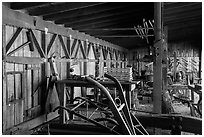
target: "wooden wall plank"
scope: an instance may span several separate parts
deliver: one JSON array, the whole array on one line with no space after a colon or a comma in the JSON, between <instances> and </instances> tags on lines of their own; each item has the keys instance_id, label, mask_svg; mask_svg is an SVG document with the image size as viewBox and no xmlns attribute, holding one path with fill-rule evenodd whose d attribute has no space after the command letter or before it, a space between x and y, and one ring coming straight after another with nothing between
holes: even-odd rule
<instances>
[{"instance_id":1,"label":"wooden wall plank","mask_svg":"<svg viewBox=\"0 0 204 137\"><path fill-rule=\"evenodd\" d=\"M50 40L50 41L47 47L47 52L48 54L50 50L53 45L54 42L57 36L57 34L53 34L51 39Z\"/></svg>"},{"instance_id":2,"label":"wooden wall plank","mask_svg":"<svg viewBox=\"0 0 204 137\"><path fill-rule=\"evenodd\" d=\"M14 89L15 91L14 84L14 80L15 80L13 75L7 75L7 91L6 91L8 96L7 97L7 101L12 101L10 100L14 99ZM6 128L9 128L13 126L14 124L14 104L8 104L10 102L7 102L7 117L6 116L7 121ZM8 42L13 35L14 32L13 27L7 26L6 27L6 41ZM6 72L11 71L15 71L15 65L11 63L6 63ZM13 44L10 48L10 50L13 50L14 49L14 45Z\"/></svg>"},{"instance_id":3,"label":"wooden wall plank","mask_svg":"<svg viewBox=\"0 0 204 137\"><path fill-rule=\"evenodd\" d=\"M7 125L7 121L5 117L7 117L7 108L6 110L7 106L6 104L7 96L7 84L6 69L6 63L3 62L2 64L3 72L2 70L3 76L2 74L3 78L3 83L1 84L3 84L2 99L3 99L2 102L2 108L3 106L2 111L3 111L2 116L3 114L2 123L2 131L4 132L6 129ZM3 59L6 55L6 27L4 24L2 27L2 51Z\"/></svg>"},{"instance_id":4,"label":"wooden wall plank","mask_svg":"<svg viewBox=\"0 0 204 137\"><path fill-rule=\"evenodd\" d=\"M61 51L62 47L59 39L56 40L57 44L55 48L55 53L56 51L59 57L61 55ZM60 74L60 80L61 78L61 63L60 62L56 62L57 69L59 76Z\"/></svg>"},{"instance_id":5,"label":"wooden wall plank","mask_svg":"<svg viewBox=\"0 0 204 137\"><path fill-rule=\"evenodd\" d=\"M3 71L4 69L3 74L3 81L2 85L3 83L2 87L3 86L2 90L3 88L2 99L3 99L2 104L2 108L3 106L2 111L3 111L2 114L3 118L2 116L2 127L3 133L6 129L7 125L7 118L6 120L7 114L7 106L6 102L7 98L6 94L7 90L7 78L4 71L5 71L5 64L3 61Z\"/></svg>"},{"instance_id":6,"label":"wooden wall plank","mask_svg":"<svg viewBox=\"0 0 204 137\"><path fill-rule=\"evenodd\" d=\"M32 88L31 83L32 85L31 81L32 77L31 76L31 70L25 70L26 75L25 79L26 79L25 83L26 81L25 86L26 90L25 95L24 110L24 117L25 115L24 119L25 118L24 120L27 120L31 118L29 114L28 113L28 109L32 108L31 107L31 102L32 104L31 97ZM27 46L28 47L24 47L24 53L23 51L24 55L22 56L27 57L31 57L31 53L29 47ZM28 40L27 39L26 34L27 30L24 30L22 31L23 37L22 41L24 42ZM30 67L31 67L31 65L27 65Z\"/></svg>"},{"instance_id":7,"label":"wooden wall plank","mask_svg":"<svg viewBox=\"0 0 204 137\"><path fill-rule=\"evenodd\" d=\"M19 35L22 29L23 28L18 28L15 32L10 40L6 46L6 52L8 52L10 48L16 39Z\"/></svg>"},{"instance_id":8,"label":"wooden wall plank","mask_svg":"<svg viewBox=\"0 0 204 137\"><path fill-rule=\"evenodd\" d=\"M22 82L18 80L20 79L19 76L20 78L19 74L15 75L14 76L14 99L17 100L18 98L18 94L20 86L19 88L20 84L21 86L20 82ZM14 104L14 115L13 113L14 117L14 125L16 125L19 121L19 114L18 112L19 108L18 103L14 103L13 106ZM15 49L17 48L19 43L18 44L17 39L15 43L14 41L13 48ZM18 64L14 64L14 71L19 71L18 66ZM13 26L13 31L16 32L16 28L14 27ZM14 52L14 56L18 56L18 55L17 51L15 54Z\"/></svg>"},{"instance_id":9,"label":"wooden wall plank","mask_svg":"<svg viewBox=\"0 0 204 137\"><path fill-rule=\"evenodd\" d=\"M14 75L7 75L7 79L8 87L7 86L8 97L7 112L7 118L6 116L7 120L7 128L9 128L13 126L14 126L15 122L14 124L15 120L14 118L15 116L15 112L14 107L15 109L15 105L14 103L10 103L15 99L14 91L15 93L14 84Z\"/></svg>"},{"instance_id":10,"label":"wooden wall plank","mask_svg":"<svg viewBox=\"0 0 204 137\"><path fill-rule=\"evenodd\" d=\"M76 39L72 39L71 50L71 57L74 57L78 44L78 40Z\"/></svg>"},{"instance_id":11,"label":"wooden wall plank","mask_svg":"<svg viewBox=\"0 0 204 137\"><path fill-rule=\"evenodd\" d=\"M61 79L65 79L66 77L66 73L67 73L66 69L66 65L64 63L60 63L61 67L61 72L60 70L61 74ZM66 52L69 53L67 49L67 47L64 42L64 48L61 47L61 57L67 57L66 53L64 51L65 46L66 48ZM65 37L62 37L62 40L63 42L67 41ZM62 43L61 42L61 44L62 44ZM70 55L69 56L70 58Z\"/></svg>"},{"instance_id":12,"label":"wooden wall plank","mask_svg":"<svg viewBox=\"0 0 204 137\"><path fill-rule=\"evenodd\" d=\"M73 40L71 37L71 34L70 37L67 38L67 44L66 42L67 46L67 49L70 55L71 56L72 56L71 53L71 47ZM67 61L66 70L67 74L66 78L69 78L70 76L70 71L71 65L70 64L72 63L68 62Z\"/></svg>"},{"instance_id":13,"label":"wooden wall plank","mask_svg":"<svg viewBox=\"0 0 204 137\"><path fill-rule=\"evenodd\" d=\"M2 6L2 24L7 24L21 27L33 29L37 29L43 31L44 31L44 28L48 28L48 32L51 33L58 34L68 37L70 36L68 35L72 35L73 38L78 39L85 41L87 40L93 43L98 43L101 45L118 49L122 51L127 51L128 50L121 47L110 43L105 41L91 36L83 33L80 33L71 29L65 29L64 27L55 25L55 24L48 22L46 22L40 18L36 17L32 17L26 14L16 11L14 11L3 5Z\"/></svg>"},{"instance_id":14,"label":"wooden wall plank","mask_svg":"<svg viewBox=\"0 0 204 137\"><path fill-rule=\"evenodd\" d=\"M5 71L21 71L25 73L25 78L22 80L18 80L22 78L19 74L14 76L13 77L13 86L10 87L11 83L6 84L7 88L8 94L9 95L16 93L16 98L20 98L22 90L25 97L24 102L19 102L12 106L9 106L7 114L9 115L7 122L5 127L7 128L15 124L18 124L22 122L31 118L30 116L26 115L26 111L36 106L40 103L43 103L39 100L43 98L40 97L42 92L38 91L35 93L34 98L31 97L32 93L37 87L40 82L47 77L42 75L47 74L49 77L49 66L48 64L47 69L43 68L43 64L37 65L28 65L28 67L40 67L40 70L25 70L25 65L9 63L4 63L6 64ZM68 53L74 53L77 58L86 58L87 54L89 50L84 50L83 44L79 45L78 40L83 43L86 39L90 42L88 43L95 42L98 44L94 43L94 47L98 45L102 45L106 48L112 44L88 36L82 37L83 34L76 35L74 31L66 30L66 34L57 30L57 33L54 32L56 31L50 32L46 35L46 41L47 41L45 48L48 49L47 46L48 42L51 43L49 47L50 51L49 55L56 53L60 53L61 57L65 55L63 51L64 51L59 40L60 39L55 39L52 33L62 35L62 40L68 42L69 36L70 34L74 34L75 40L70 42L70 48ZM16 12L10 11L8 12L12 12L5 15L13 15L9 17L2 17L7 19L2 22L12 23L9 25L12 25L13 21L18 21L13 25L22 26L24 23L23 27L34 29L32 31L36 39L34 39L35 45L33 53L30 51L29 46L24 47L13 55L20 57L32 57L33 59L36 57L47 57L45 50L41 47L43 42L41 34L44 33L44 27L43 29L39 26L42 22L37 19L38 27L34 26L30 26L28 25L33 23L33 19L29 17L22 18L21 13L14 15ZM10 49L11 50L28 41L26 34L28 30L24 28L19 35ZM67 70L66 63L57 63L57 69L62 79L66 78ZM16 31L16 27L7 26L5 36L5 43L8 42ZM85 74L84 62L74 65L75 69L75 74ZM89 66L94 70L86 73L95 75L95 62L88 62ZM93 50L90 45L89 48L90 48L89 57L94 60L94 54ZM66 45L63 46L68 48L68 44ZM101 66L105 62L101 62ZM27 20L29 24L26 24ZM9 78L10 82L12 78ZM12 117L11 114L15 114ZM14 20L11 18L13 16ZM100 57L105 59L102 56ZM26 22L22 22L23 20ZM53 25L49 26L49 28ZM4 11L5 13L5 8ZM55 29L50 29L53 30ZM58 29L61 30L63 29ZM79 95L74 95L77 96Z\"/></svg>"},{"instance_id":15,"label":"wooden wall plank","mask_svg":"<svg viewBox=\"0 0 204 137\"><path fill-rule=\"evenodd\" d=\"M66 45L65 47L64 41L61 35L58 35L59 40L60 44L61 45L65 55L66 55L66 58L70 58L70 55L68 51Z\"/></svg>"},{"instance_id":16,"label":"wooden wall plank","mask_svg":"<svg viewBox=\"0 0 204 137\"><path fill-rule=\"evenodd\" d=\"M23 122L23 120L24 114L23 116L24 112L23 114L24 110L23 111L24 107L24 100L20 101L22 102L18 102L19 108L18 107L19 119L19 123ZM23 74L21 77L21 84L20 88L22 89L19 89L18 96L23 98L23 96L24 92L23 94L24 88L23 90L24 84L25 84L23 78L24 80ZM18 36L17 43L18 43L22 44L23 42L23 33L20 33L19 38ZM23 72L24 70L24 65L20 64L18 64L18 70ZM22 57L24 53L23 54L24 50L22 47L22 49L18 51L18 56Z\"/></svg>"},{"instance_id":17,"label":"wooden wall plank","mask_svg":"<svg viewBox=\"0 0 204 137\"><path fill-rule=\"evenodd\" d=\"M38 88L38 85L40 84L39 81L40 78L38 74L40 70L38 69L34 69L32 73L33 75L32 80L33 78L33 82L32 95L32 107L38 106L39 91L38 89L36 92L37 87L39 90L40 88ZM33 31L35 34L36 38L39 42L39 46L41 46L42 42L40 41L42 40L41 36L41 32L39 31ZM39 52L38 54L37 49L34 49L36 50L32 53L32 57L40 57ZM33 65L33 67L37 67L40 65ZM35 95L34 93L35 90ZM36 113L38 113L37 111Z\"/></svg>"}]
</instances>

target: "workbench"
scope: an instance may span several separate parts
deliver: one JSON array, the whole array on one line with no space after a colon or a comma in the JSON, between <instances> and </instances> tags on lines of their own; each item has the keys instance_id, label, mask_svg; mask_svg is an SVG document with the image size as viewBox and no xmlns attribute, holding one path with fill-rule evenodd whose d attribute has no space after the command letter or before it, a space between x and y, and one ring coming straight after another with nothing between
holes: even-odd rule
<instances>
[{"instance_id":1,"label":"workbench","mask_svg":"<svg viewBox=\"0 0 204 137\"><path fill-rule=\"evenodd\" d=\"M56 81L56 87L59 97L61 107L62 106L66 106L66 92L65 87L70 87L70 102L74 103L72 101L74 98L74 87L81 87L92 88L96 88L96 86L85 81L73 80L66 79L64 80L60 80ZM122 81L120 82L122 86L125 93L124 92L127 102L129 109L131 105L131 92L135 87L136 82L132 81L131 82L127 81ZM106 87L112 88L110 87L116 87L115 83L111 81L99 81L99 83ZM60 116L60 122L65 123L65 114L64 110L59 110Z\"/></svg>"}]
</instances>

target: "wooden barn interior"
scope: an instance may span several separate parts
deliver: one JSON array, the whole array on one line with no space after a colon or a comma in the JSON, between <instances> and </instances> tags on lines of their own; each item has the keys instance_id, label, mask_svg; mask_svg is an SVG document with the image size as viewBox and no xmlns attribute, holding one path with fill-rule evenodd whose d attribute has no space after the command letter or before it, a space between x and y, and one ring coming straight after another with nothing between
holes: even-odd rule
<instances>
[{"instance_id":1,"label":"wooden barn interior","mask_svg":"<svg viewBox=\"0 0 204 137\"><path fill-rule=\"evenodd\" d=\"M2 2L2 135L9 135L77 135L108 135L112 134L127 135L173 135L202 134L202 46L202 2Z\"/></svg>"}]
</instances>

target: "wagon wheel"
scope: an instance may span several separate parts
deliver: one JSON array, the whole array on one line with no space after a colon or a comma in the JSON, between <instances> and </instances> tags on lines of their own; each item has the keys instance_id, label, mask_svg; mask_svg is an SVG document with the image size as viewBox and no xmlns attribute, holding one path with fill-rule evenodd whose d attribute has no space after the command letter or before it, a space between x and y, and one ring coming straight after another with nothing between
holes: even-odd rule
<instances>
[{"instance_id":1,"label":"wagon wheel","mask_svg":"<svg viewBox=\"0 0 204 137\"><path fill-rule=\"evenodd\" d=\"M69 113L71 113L83 119L84 120L93 124L104 129L105 129L113 134L120 134L112 128L108 127L106 124L102 124L101 121L110 121L115 124L117 125L117 123L116 123L112 120L107 118L103 118L96 120L98 119L91 119L85 116L80 114L75 111L72 111L74 110L61 106L59 106L55 108L54 111L56 111L58 109L62 109L68 112Z\"/></svg>"},{"instance_id":2,"label":"wagon wheel","mask_svg":"<svg viewBox=\"0 0 204 137\"><path fill-rule=\"evenodd\" d=\"M110 108L106 105L99 102L90 100L89 98L81 97L77 97L73 100L75 101L84 102L91 104L90 105L95 107L95 110L91 113L88 114L90 115L85 115L87 116L81 114L77 116L79 117L94 124L100 124L102 125L107 129L111 131L113 131L113 133L120 134L116 131L120 131L117 129L119 129L119 125L115 119L114 120L114 116L113 114L110 110ZM100 115L97 115L97 113L98 111L99 112L98 114ZM77 106L76 104L75 106Z\"/></svg>"}]
</instances>

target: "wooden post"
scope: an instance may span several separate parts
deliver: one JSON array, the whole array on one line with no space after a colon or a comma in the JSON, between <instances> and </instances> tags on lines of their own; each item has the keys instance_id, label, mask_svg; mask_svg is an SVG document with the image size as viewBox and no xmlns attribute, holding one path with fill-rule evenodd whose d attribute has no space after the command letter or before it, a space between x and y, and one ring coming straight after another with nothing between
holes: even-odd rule
<instances>
[{"instance_id":1,"label":"wooden post","mask_svg":"<svg viewBox=\"0 0 204 137\"><path fill-rule=\"evenodd\" d=\"M60 106L62 106L66 107L66 101L65 88L64 90L65 86L65 83L61 82L63 83L57 83L56 88L59 96ZM66 113L65 115L65 110L60 109L59 111L60 117L60 122L61 124L65 124L65 117Z\"/></svg>"},{"instance_id":2,"label":"wooden post","mask_svg":"<svg viewBox=\"0 0 204 137\"><path fill-rule=\"evenodd\" d=\"M40 94L40 99L39 97L40 102L39 102L42 106L42 113L46 112L45 111L45 107L44 109L46 101L46 95L47 85L49 80L48 79L49 75L48 71L48 67L49 63L48 62L44 62L46 63L43 63L41 69L42 67L41 72L41 81L43 82L41 91L42 91ZM41 40L42 48L43 52L44 51L46 59L47 57L48 59L48 55L46 41L46 37L45 32L42 32L42 42Z\"/></svg>"},{"instance_id":3,"label":"wooden post","mask_svg":"<svg viewBox=\"0 0 204 137\"><path fill-rule=\"evenodd\" d=\"M88 55L87 56L88 51L87 53L88 40L84 41L84 45L83 43L84 47L83 45L85 53L86 54L86 58L84 59L87 59ZM81 87L82 97L85 97L87 93L87 88L85 87ZM83 73L85 75L87 75L87 63L89 62L83 62L84 67L82 68L84 68Z\"/></svg>"},{"instance_id":4,"label":"wooden post","mask_svg":"<svg viewBox=\"0 0 204 137\"><path fill-rule=\"evenodd\" d=\"M70 56L71 58L71 49L72 39L71 34L67 39L67 49ZM67 62L67 78L70 78L70 62Z\"/></svg>"},{"instance_id":5,"label":"wooden post","mask_svg":"<svg viewBox=\"0 0 204 137\"><path fill-rule=\"evenodd\" d=\"M2 132L4 132L5 131L7 126L6 124L7 124L6 120L7 114L6 116L7 112L6 100L7 95L6 97L7 88L6 85L7 87L6 71L5 73L6 69L6 64L7 63L3 62L2 70L3 76L2 74L3 81L2 85L3 89L2 94L3 97L1 98L3 99L2 102L2 108L3 106L2 112L3 110L2 115L3 115L2 120ZM4 59L6 55L6 26L4 25L2 25L2 45L3 43L2 48L2 59Z\"/></svg>"},{"instance_id":6,"label":"wooden post","mask_svg":"<svg viewBox=\"0 0 204 137\"><path fill-rule=\"evenodd\" d=\"M159 2L155 2L154 5L154 21L155 21L154 25L155 41L155 46L154 44L155 50L155 58L153 66L154 75L153 73L154 78L153 87L153 112L156 113L161 114L162 98L162 52L161 54L162 49L161 34L162 34L161 17L161 3Z\"/></svg>"},{"instance_id":7,"label":"wooden post","mask_svg":"<svg viewBox=\"0 0 204 137\"><path fill-rule=\"evenodd\" d=\"M175 81L176 77L176 73L177 67L176 69L177 63L177 55L175 50L173 56L174 56L174 60L173 73L173 81Z\"/></svg>"}]
</instances>

